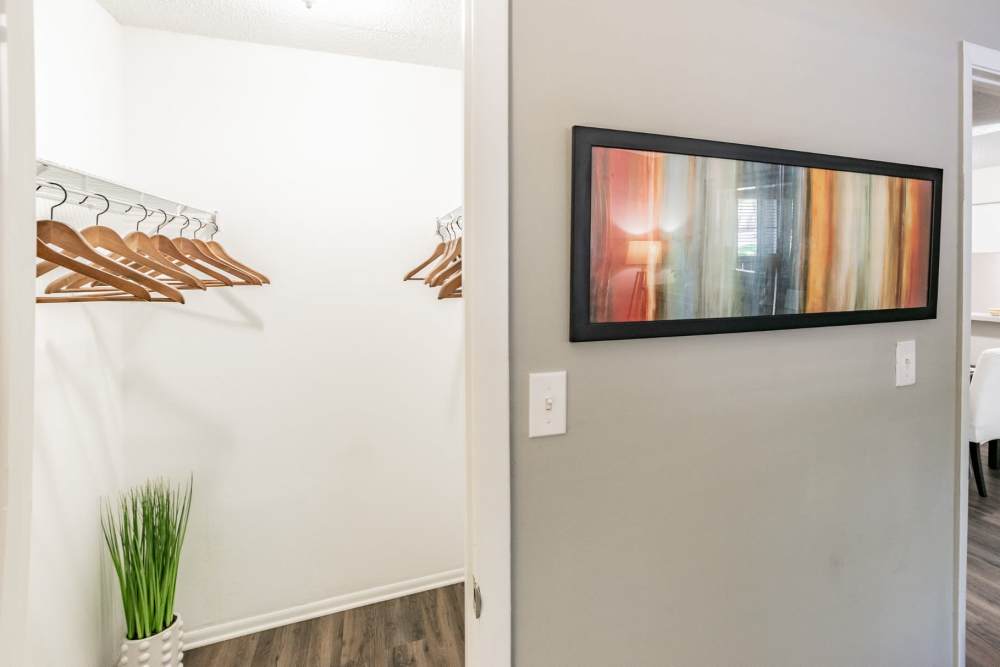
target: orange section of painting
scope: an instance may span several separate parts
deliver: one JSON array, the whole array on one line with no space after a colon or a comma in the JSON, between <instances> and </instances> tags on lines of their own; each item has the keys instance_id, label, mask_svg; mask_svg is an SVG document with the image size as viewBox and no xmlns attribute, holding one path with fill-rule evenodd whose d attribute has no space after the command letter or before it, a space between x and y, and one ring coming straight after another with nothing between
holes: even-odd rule
<instances>
[{"instance_id":1,"label":"orange section of painting","mask_svg":"<svg viewBox=\"0 0 1000 667\"><path fill-rule=\"evenodd\" d=\"M900 303L901 307L918 307L925 304L929 277L929 236L926 232L926 221L930 219L932 194L930 182L907 179L905 183L906 195L904 199L903 220L901 275L905 277L902 288Z\"/></svg>"},{"instance_id":2,"label":"orange section of painting","mask_svg":"<svg viewBox=\"0 0 1000 667\"><path fill-rule=\"evenodd\" d=\"M805 312L824 312L827 308L829 274L833 250L833 186L835 174L827 170L810 169L808 173L808 195L809 207Z\"/></svg>"}]
</instances>

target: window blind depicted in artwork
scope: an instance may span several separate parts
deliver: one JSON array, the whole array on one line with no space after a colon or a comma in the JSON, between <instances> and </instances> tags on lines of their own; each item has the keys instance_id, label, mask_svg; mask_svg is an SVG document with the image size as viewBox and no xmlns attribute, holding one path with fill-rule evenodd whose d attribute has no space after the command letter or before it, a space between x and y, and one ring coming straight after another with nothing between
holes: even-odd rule
<instances>
[{"instance_id":1,"label":"window blind depicted in artwork","mask_svg":"<svg viewBox=\"0 0 1000 667\"><path fill-rule=\"evenodd\" d=\"M574 340L785 328L933 317L935 309L940 170L702 141L576 127L574 169L574 261L573 334ZM608 324L676 323L680 326L609 328ZM644 142L687 150L639 148ZM736 159L742 154L765 159Z\"/></svg>"}]
</instances>

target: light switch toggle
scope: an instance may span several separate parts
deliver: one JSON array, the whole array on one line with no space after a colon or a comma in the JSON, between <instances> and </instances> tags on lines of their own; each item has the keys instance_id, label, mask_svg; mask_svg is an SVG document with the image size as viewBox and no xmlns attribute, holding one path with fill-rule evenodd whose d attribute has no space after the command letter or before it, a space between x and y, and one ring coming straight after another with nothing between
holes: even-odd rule
<instances>
[{"instance_id":1,"label":"light switch toggle","mask_svg":"<svg viewBox=\"0 0 1000 667\"><path fill-rule=\"evenodd\" d=\"M566 374L565 370L556 372L534 373L529 374L529 438L566 434L566 406Z\"/></svg>"}]
</instances>

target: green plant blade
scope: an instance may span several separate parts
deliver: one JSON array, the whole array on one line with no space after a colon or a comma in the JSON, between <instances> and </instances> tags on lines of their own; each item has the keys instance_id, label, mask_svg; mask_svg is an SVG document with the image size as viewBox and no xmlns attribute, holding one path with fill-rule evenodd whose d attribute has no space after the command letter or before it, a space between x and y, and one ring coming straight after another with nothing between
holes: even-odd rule
<instances>
[{"instance_id":1,"label":"green plant blade","mask_svg":"<svg viewBox=\"0 0 1000 667\"><path fill-rule=\"evenodd\" d=\"M193 494L193 478L189 478L186 484L174 487L162 480L152 480L125 492L119 497L116 510L109 501L102 504L101 521L104 538L118 580L128 639L143 639L163 631L173 622L174 604L181 552L187 529Z\"/></svg>"}]
</instances>

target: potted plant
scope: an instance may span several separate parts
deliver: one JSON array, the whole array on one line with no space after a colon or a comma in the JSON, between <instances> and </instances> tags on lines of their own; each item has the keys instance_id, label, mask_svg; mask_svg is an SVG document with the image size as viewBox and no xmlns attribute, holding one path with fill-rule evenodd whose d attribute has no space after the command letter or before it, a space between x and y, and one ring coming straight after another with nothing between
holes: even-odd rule
<instances>
[{"instance_id":1,"label":"potted plant","mask_svg":"<svg viewBox=\"0 0 1000 667\"><path fill-rule=\"evenodd\" d=\"M181 667L183 621L173 612L179 561L187 526L191 503L193 481L175 487L162 480L155 480L127 491L118 498L117 511L109 501L104 506L101 519L104 536L119 583L126 627L126 636L121 648L120 666Z\"/></svg>"}]
</instances>

